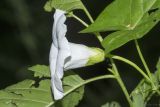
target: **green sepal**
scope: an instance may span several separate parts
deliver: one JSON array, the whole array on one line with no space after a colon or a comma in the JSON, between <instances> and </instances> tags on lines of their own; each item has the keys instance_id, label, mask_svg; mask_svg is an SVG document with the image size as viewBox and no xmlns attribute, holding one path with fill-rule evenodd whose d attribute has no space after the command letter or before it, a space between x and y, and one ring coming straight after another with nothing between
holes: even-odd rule
<instances>
[{"instance_id":1,"label":"green sepal","mask_svg":"<svg viewBox=\"0 0 160 107\"><path fill-rule=\"evenodd\" d=\"M93 47L91 48L90 49L98 54L95 55L90 57L86 65L86 66L93 65L100 62L104 61L105 58L105 54L103 50L99 48L98 48Z\"/></svg>"}]
</instances>

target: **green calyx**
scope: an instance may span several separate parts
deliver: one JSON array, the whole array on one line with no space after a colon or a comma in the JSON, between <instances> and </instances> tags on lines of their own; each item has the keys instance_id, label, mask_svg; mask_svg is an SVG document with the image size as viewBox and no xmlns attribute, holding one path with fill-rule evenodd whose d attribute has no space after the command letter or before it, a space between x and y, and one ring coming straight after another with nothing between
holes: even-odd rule
<instances>
[{"instance_id":1,"label":"green calyx","mask_svg":"<svg viewBox=\"0 0 160 107\"><path fill-rule=\"evenodd\" d=\"M89 48L97 54L92 56L91 56L88 61L86 65L86 66L93 65L100 62L104 61L105 57L105 54L103 50L102 49L93 47L94 48Z\"/></svg>"}]
</instances>

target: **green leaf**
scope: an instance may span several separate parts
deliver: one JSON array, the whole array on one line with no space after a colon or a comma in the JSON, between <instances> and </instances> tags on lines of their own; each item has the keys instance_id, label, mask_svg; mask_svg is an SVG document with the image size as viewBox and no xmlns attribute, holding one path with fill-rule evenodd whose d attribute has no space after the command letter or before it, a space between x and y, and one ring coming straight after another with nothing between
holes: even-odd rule
<instances>
[{"instance_id":1,"label":"green leaf","mask_svg":"<svg viewBox=\"0 0 160 107\"><path fill-rule=\"evenodd\" d=\"M106 37L104 39L102 43L102 45L105 49L105 52L108 53L120 47L130 41L135 39L139 39L143 37L146 34L159 22L160 18L160 10L158 10L154 12L149 15L150 14L147 14L143 17L141 22L139 22L139 26L138 24L134 29L130 30L125 30L119 31L112 33Z\"/></svg>"},{"instance_id":2,"label":"green leaf","mask_svg":"<svg viewBox=\"0 0 160 107\"><path fill-rule=\"evenodd\" d=\"M120 104L114 101L112 102L108 102L105 104L100 107L121 107Z\"/></svg>"},{"instance_id":3,"label":"green leaf","mask_svg":"<svg viewBox=\"0 0 160 107\"><path fill-rule=\"evenodd\" d=\"M27 69L34 72L34 77L40 77L38 78L46 77L50 77L50 71L48 66L42 65L34 65L36 66L30 67Z\"/></svg>"},{"instance_id":4,"label":"green leaf","mask_svg":"<svg viewBox=\"0 0 160 107\"><path fill-rule=\"evenodd\" d=\"M55 9L59 9L63 10L67 12L69 12L76 9L84 9L84 6L82 2L80 1L82 0L48 0L45 5L44 8L46 11L50 12Z\"/></svg>"},{"instance_id":5,"label":"green leaf","mask_svg":"<svg viewBox=\"0 0 160 107\"><path fill-rule=\"evenodd\" d=\"M151 84L146 81L143 79L139 84L134 90L131 95L133 102L133 107L145 107L146 103L145 101L149 95L149 93L150 95L152 91L152 87Z\"/></svg>"},{"instance_id":6,"label":"green leaf","mask_svg":"<svg viewBox=\"0 0 160 107\"><path fill-rule=\"evenodd\" d=\"M153 5L152 9L160 8L160 0L156 0L155 4Z\"/></svg>"},{"instance_id":7,"label":"green leaf","mask_svg":"<svg viewBox=\"0 0 160 107\"><path fill-rule=\"evenodd\" d=\"M14 85L13 85L1 91L0 92L0 105L3 105L3 107L13 107L11 106L20 107L33 107L31 106L40 107L44 107L51 102L52 102L52 95L50 91L50 81L48 80L41 81L39 84L40 84L37 88L33 85L36 83L32 80L26 80Z\"/></svg>"},{"instance_id":8,"label":"green leaf","mask_svg":"<svg viewBox=\"0 0 160 107\"><path fill-rule=\"evenodd\" d=\"M146 105L147 103L156 92L160 87L159 84L156 74L156 73L152 75L152 79L154 84L156 88L156 89L152 87L151 83L147 82L145 79L141 80L141 81L136 88L132 91L131 95L133 102L133 107L146 107Z\"/></svg>"},{"instance_id":9,"label":"green leaf","mask_svg":"<svg viewBox=\"0 0 160 107\"><path fill-rule=\"evenodd\" d=\"M156 88L157 89L153 89L152 85L145 80L146 79L141 80L141 81L136 88L132 91L131 95L133 102L133 107L146 107L147 102L151 99L151 97L155 94L156 90L159 90L160 88L160 83L159 79L160 75L160 58L159 60L156 67L157 69L157 71L153 74L152 75L152 80Z\"/></svg>"},{"instance_id":10,"label":"green leaf","mask_svg":"<svg viewBox=\"0 0 160 107\"><path fill-rule=\"evenodd\" d=\"M143 96L144 95L140 94L136 93L138 94L133 95L135 94L132 95L133 105L133 107L145 107L146 104L144 102Z\"/></svg>"},{"instance_id":11,"label":"green leaf","mask_svg":"<svg viewBox=\"0 0 160 107\"><path fill-rule=\"evenodd\" d=\"M74 73L68 72L65 76L63 80L63 87L65 92L65 96L62 100L56 101L54 101L52 97L52 93L50 87L50 79L44 79L39 82L38 81L30 80L25 80L14 85L8 87L3 90L0 91L0 105L3 107L51 107L48 105L51 105L55 107L75 107L79 102L79 100L81 100L83 96L84 90L84 86L81 87L76 89L74 88L78 85L83 83L84 81L84 80ZM35 76L43 77L44 75L46 76L50 76L45 73L44 72L48 70L48 67L43 65L37 65L30 68L29 69L34 71L36 74ZM76 90L73 90L74 89Z\"/></svg>"},{"instance_id":12,"label":"green leaf","mask_svg":"<svg viewBox=\"0 0 160 107\"><path fill-rule=\"evenodd\" d=\"M115 31L104 38L104 41L102 42L102 46L105 48L106 54L118 48L132 40L141 38L145 35L159 22L160 16L160 11L158 10L153 11L153 5L157 3L157 0L114 0L110 5L105 8L103 12L99 15L95 22L89 26L89 27L82 31L81 30L82 33L91 32L111 31Z\"/></svg>"},{"instance_id":13,"label":"green leaf","mask_svg":"<svg viewBox=\"0 0 160 107\"><path fill-rule=\"evenodd\" d=\"M160 84L160 57L159 59L156 66L157 69L156 74L157 78Z\"/></svg>"},{"instance_id":14,"label":"green leaf","mask_svg":"<svg viewBox=\"0 0 160 107\"><path fill-rule=\"evenodd\" d=\"M90 32L99 32L104 31L121 30L130 30L135 28L141 20L141 19L144 15L153 5L156 1L157 0L114 0L110 5L105 8L103 12L99 15L95 22L89 26L89 27L82 31L83 33Z\"/></svg>"}]
</instances>

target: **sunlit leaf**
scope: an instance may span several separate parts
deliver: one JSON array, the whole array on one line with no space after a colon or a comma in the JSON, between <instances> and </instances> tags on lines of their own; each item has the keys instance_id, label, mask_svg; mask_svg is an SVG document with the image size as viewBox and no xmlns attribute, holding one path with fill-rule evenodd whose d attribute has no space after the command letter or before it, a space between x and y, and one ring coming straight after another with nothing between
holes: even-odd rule
<instances>
[{"instance_id":1,"label":"sunlit leaf","mask_svg":"<svg viewBox=\"0 0 160 107\"><path fill-rule=\"evenodd\" d=\"M29 70L34 72L34 77L40 77L38 78L45 77L50 77L50 71L48 66L42 65L36 65L32 67L27 68L29 69Z\"/></svg>"},{"instance_id":2,"label":"sunlit leaf","mask_svg":"<svg viewBox=\"0 0 160 107\"><path fill-rule=\"evenodd\" d=\"M84 6L82 2L80 1L82 0L48 0L45 5L44 8L46 11L50 12L55 9L60 9L68 12L76 9L84 9Z\"/></svg>"}]
</instances>

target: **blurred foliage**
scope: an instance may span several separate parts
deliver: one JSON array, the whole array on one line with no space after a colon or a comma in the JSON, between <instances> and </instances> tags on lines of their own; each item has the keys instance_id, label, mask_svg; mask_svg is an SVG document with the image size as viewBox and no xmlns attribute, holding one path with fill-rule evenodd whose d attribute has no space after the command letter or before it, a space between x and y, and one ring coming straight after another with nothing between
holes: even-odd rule
<instances>
[{"instance_id":1,"label":"blurred foliage","mask_svg":"<svg viewBox=\"0 0 160 107\"><path fill-rule=\"evenodd\" d=\"M10 85L18 82L27 78L31 78L31 74L28 73L26 69L29 65L30 66L37 64L43 64L48 65L48 56L51 42L52 18L52 13L46 13L43 8L46 0L39 0L41 1L33 0L0 0L0 23L1 27L0 32L0 66L0 90ZM98 107L101 105L114 100L120 103L123 107L127 107L125 103L126 101L124 96L121 90L117 84L115 80L101 80L88 85L86 88L85 96L82 102L80 102L79 107ZM160 37L158 34L160 25L157 25L147 36L140 40L140 45L141 47L147 62L152 71L155 71L155 66L158 59L160 55ZM82 43L91 46L99 46L99 43L93 35L83 34L78 34L76 33L85 28L73 19L69 19L66 23L68 24L68 31L67 38L72 42L78 43ZM122 63L116 62L121 72L122 77L129 90L132 90L141 78L141 77L135 70L128 66ZM107 72L106 68L106 64L108 64L108 59L102 63L89 67L74 70L81 75L84 79L103 74ZM140 61L133 43L131 42L115 51L114 53L125 57L141 65ZM90 0L82 0L95 19L98 14L105 8L106 4L108 4L112 1L102 0L94 0L94 2ZM82 11L76 11L75 13L85 19L86 17ZM158 103L159 100L153 100L154 98L148 103L152 104L152 102ZM102 33L105 37L108 32L106 33ZM88 19L85 20L89 23ZM155 99L160 99L159 97Z\"/></svg>"}]
</instances>

